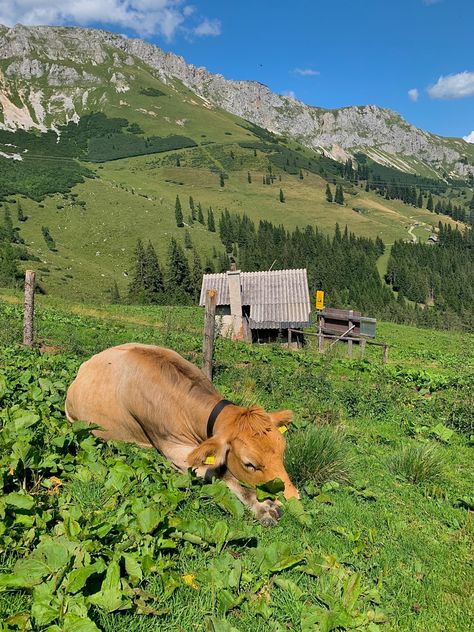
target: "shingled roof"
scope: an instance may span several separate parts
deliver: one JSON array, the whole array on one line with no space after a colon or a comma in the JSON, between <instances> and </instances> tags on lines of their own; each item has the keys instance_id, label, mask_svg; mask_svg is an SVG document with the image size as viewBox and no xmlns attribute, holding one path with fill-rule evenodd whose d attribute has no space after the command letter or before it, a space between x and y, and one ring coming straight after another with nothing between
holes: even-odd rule
<instances>
[{"instance_id":1,"label":"shingled roof","mask_svg":"<svg viewBox=\"0 0 474 632\"><path fill-rule=\"evenodd\" d=\"M311 322L311 310L306 269L293 269L256 272L240 272L242 300L242 306L250 306L249 325L251 329L279 329L308 327ZM217 305L230 305L229 291L226 273L204 275L201 292L200 305L204 305L206 290L211 289L217 290Z\"/></svg>"}]
</instances>

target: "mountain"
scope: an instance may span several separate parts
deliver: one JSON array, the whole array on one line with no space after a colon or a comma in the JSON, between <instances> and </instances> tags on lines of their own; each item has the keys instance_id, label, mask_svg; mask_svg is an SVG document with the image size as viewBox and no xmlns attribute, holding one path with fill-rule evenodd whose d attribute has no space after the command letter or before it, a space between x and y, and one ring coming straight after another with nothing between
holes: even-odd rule
<instances>
[{"instance_id":1,"label":"mountain","mask_svg":"<svg viewBox=\"0 0 474 632\"><path fill-rule=\"evenodd\" d=\"M27 27L18 25L13 28L0 27L0 125L3 129L34 128L45 130L71 120L76 122L84 113L96 110L117 114L118 109L139 112L146 127L153 128L158 120L165 133L187 130L194 133L192 107L206 107L217 119L221 110L238 116L274 133L290 137L302 145L341 162L362 152L377 163L402 171L430 177L446 177L465 178L474 174L474 146L461 139L441 137L414 127L393 111L372 105L347 107L331 110L306 105L292 98L273 93L266 86L254 81L233 81L186 63L183 58L142 41L94 29L46 27ZM176 93L187 87L190 91L182 100L182 107L171 116L134 99L144 75L152 75Z\"/></svg>"},{"instance_id":2,"label":"mountain","mask_svg":"<svg viewBox=\"0 0 474 632\"><path fill-rule=\"evenodd\" d=\"M22 266L35 267L42 287L48 294L90 301L103 300L115 282L123 297L133 270L132 256L138 239L154 245L161 265L165 267L171 238L175 238L192 260L194 245L207 269L228 267L225 251L239 259L241 237L233 242L240 216L265 230L269 222L286 230L317 228L326 235L333 235L336 223L361 237L380 238L389 246L399 239L426 241L441 220L454 227L461 221L472 222L472 193L461 175L471 169L469 156L448 166L447 151L467 143L436 138L410 127L393 114L383 134L370 117L384 117L388 111L367 107L325 112L279 96L256 82L233 82L186 64L183 59L143 42L92 29L17 26L11 29L0 26L0 276L13 255L1 242L10 241ZM414 139L425 138L443 157L441 163L424 162L406 154L388 152L390 126ZM220 228L227 209L232 216L232 239L223 237ZM363 139L372 146L344 142L342 127L350 129L353 116L352 138ZM337 186L344 199L342 205L330 201ZM269 264L283 265L277 246ZM329 117L338 118L331 138L327 132ZM388 263L388 248L378 265L382 275ZM182 208L183 222L176 221L177 196ZM207 220L212 210L217 230L211 230ZM319 116L326 131L316 138Z\"/></svg>"}]
</instances>

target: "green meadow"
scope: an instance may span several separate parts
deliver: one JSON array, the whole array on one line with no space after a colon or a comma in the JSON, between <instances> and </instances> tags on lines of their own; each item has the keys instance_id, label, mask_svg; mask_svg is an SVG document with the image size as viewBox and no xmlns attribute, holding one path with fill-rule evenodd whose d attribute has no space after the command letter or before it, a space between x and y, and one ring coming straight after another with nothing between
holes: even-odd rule
<instances>
[{"instance_id":1,"label":"green meadow","mask_svg":"<svg viewBox=\"0 0 474 632\"><path fill-rule=\"evenodd\" d=\"M223 396L243 405L258 402L270 411L290 407L296 416L287 436L288 468L301 491L301 502L289 502L277 527L265 529L217 482L205 486L188 473L178 474L156 453L126 445L101 443L80 423L70 427L63 414L64 395L81 362L105 347L131 340L168 346L200 365L202 312L195 308L99 306L39 296L36 322L38 349L21 348L21 296L3 291L0 301L0 484L0 619L4 630L92 631L209 630L217 631L318 630L465 631L472 625L474 471L472 466L474 338L471 334L440 332L378 322L378 339L390 344L389 362L383 366L380 350L368 348L365 360L347 360L344 347L320 356L311 346L294 352L278 346L252 346L220 339L216 343L214 383Z\"/></svg>"}]
</instances>

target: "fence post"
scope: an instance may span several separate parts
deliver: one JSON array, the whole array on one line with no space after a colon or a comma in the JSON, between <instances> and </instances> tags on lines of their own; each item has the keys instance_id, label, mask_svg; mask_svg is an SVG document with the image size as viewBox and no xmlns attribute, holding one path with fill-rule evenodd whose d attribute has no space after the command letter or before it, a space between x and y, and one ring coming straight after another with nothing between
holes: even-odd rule
<instances>
[{"instance_id":1,"label":"fence post","mask_svg":"<svg viewBox=\"0 0 474 632\"><path fill-rule=\"evenodd\" d=\"M383 363L386 364L388 361L389 349L389 345L384 345Z\"/></svg>"},{"instance_id":2,"label":"fence post","mask_svg":"<svg viewBox=\"0 0 474 632\"><path fill-rule=\"evenodd\" d=\"M349 339L347 345L348 343L348 356L351 360L353 356L353 347L352 349L353 344L351 339ZM350 329L353 327L353 323L352 320L348 320L348 325ZM350 310L349 315L350 319L352 316L354 311Z\"/></svg>"},{"instance_id":3,"label":"fence post","mask_svg":"<svg viewBox=\"0 0 474 632\"><path fill-rule=\"evenodd\" d=\"M32 347L34 343L34 301L35 279L35 272L27 269L25 273L24 294L24 314L23 337L23 343L25 346Z\"/></svg>"},{"instance_id":4,"label":"fence post","mask_svg":"<svg viewBox=\"0 0 474 632\"><path fill-rule=\"evenodd\" d=\"M363 339L360 339L359 347L360 353L360 359L362 360L364 358L366 345L366 340L362 338Z\"/></svg>"},{"instance_id":5,"label":"fence post","mask_svg":"<svg viewBox=\"0 0 474 632\"><path fill-rule=\"evenodd\" d=\"M324 341L323 328L325 324L324 317L320 314L318 321L318 349L319 353L323 353L324 349Z\"/></svg>"},{"instance_id":6,"label":"fence post","mask_svg":"<svg viewBox=\"0 0 474 632\"><path fill-rule=\"evenodd\" d=\"M211 289L206 291L205 304L205 317L203 341L203 372L212 382L212 370L214 345L215 325L215 319L217 295L217 290Z\"/></svg>"}]
</instances>

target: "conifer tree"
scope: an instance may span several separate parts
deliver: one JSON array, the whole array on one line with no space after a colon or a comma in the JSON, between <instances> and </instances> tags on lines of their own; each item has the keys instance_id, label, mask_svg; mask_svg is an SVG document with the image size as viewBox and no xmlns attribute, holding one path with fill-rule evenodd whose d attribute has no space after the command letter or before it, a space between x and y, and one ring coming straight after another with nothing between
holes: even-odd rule
<instances>
[{"instance_id":1,"label":"conifer tree","mask_svg":"<svg viewBox=\"0 0 474 632\"><path fill-rule=\"evenodd\" d=\"M176 166L179 167L181 166L179 155L176 159Z\"/></svg>"},{"instance_id":2,"label":"conifer tree","mask_svg":"<svg viewBox=\"0 0 474 632\"><path fill-rule=\"evenodd\" d=\"M250 171L249 171L247 175L247 179L249 184L253 183L252 182L252 179Z\"/></svg>"},{"instance_id":3,"label":"conifer tree","mask_svg":"<svg viewBox=\"0 0 474 632\"><path fill-rule=\"evenodd\" d=\"M198 218L198 222L204 225L204 215L202 209L201 203L199 201L198 206L198 211L197 216Z\"/></svg>"},{"instance_id":4,"label":"conifer tree","mask_svg":"<svg viewBox=\"0 0 474 632\"><path fill-rule=\"evenodd\" d=\"M206 260L204 267L203 273L206 274L211 274L215 272L215 268L214 264L210 258L208 257ZM216 257L217 259L217 255L216 253Z\"/></svg>"},{"instance_id":5,"label":"conifer tree","mask_svg":"<svg viewBox=\"0 0 474 632\"><path fill-rule=\"evenodd\" d=\"M160 303L162 299L164 288L163 274L154 248L150 240L148 244L145 254L144 281L145 296L146 302L154 304Z\"/></svg>"},{"instance_id":6,"label":"conifer tree","mask_svg":"<svg viewBox=\"0 0 474 632\"><path fill-rule=\"evenodd\" d=\"M17 217L18 221L22 222L26 221L27 217L25 216L21 205L19 201L18 200L17 207Z\"/></svg>"},{"instance_id":7,"label":"conifer tree","mask_svg":"<svg viewBox=\"0 0 474 632\"><path fill-rule=\"evenodd\" d=\"M186 249L192 249L193 247L193 246L190 234L188 230L185 231L184 240L184 244Z\"/></svg>"},{"instance_id":8,"label":"conifer tree","mask_svg":"<svg viewBox=\"0 0 474 632\"><path fill-rule=\"evenodd\" d=\"M326 186L326 191L325 196L326 194L326 200L330 203L334 202L333 201L333 196L328 182Z\"/></svg>"},{"instance_id":9,"label":"conifer tree","mask_svg":"<svg viewBox=\"0 0 474 632\"><path fill-rule=\"evenodd\" d=\"M167 279L166 288L169 295L168 299L179 304L180 302L184 303L188 302L190 295L192 295L192 287L189 266L188 262L183 250L174 237L170 242L168 250L167 271Z\"/></svg>"},{"instance_id":10,"label":"conifer tree","mask_svg":"<svg viewBox=\"0 0 474 632\"><path fill-rule=\"evenodd\" d=\"M0 243L0 287L16 287L21 283L22 275L17 265L15 252L13 247L10 242Z\"/></svg>"},{"instance_id":11,"label":"conifer tree","mask_svg":"<svg viewBox=\"0 0 474 632\"><path fill-rule=\"evenodd\" d=\"M216 229L214 215L212 208L211 206L208 211L207 224L208 230L211 232L216 232Z\"/></svg>"},{"instance_id":12,"label":"conifer tree","mask_svg":"<svg viewBox=\"0 0 474 632\"><path fill-rule=\"evenodd\" d=\"M225 185L224 175L221 171L220 176L220 186L222 189Z\"/></svg>"},{"instance_id":13,"label":"conifer tree","mask_svg":"<svg viewBox=\"0 0 474 632\"><path fill-rule=\"evenodd\" d=\"M304 177L302 169L300 169L299 175L299 179L302 180L304 179Z\"/></svg>"},{"instance_id":14,"label":"conifer tree","mask_svg":"<svg viewBox=\"0 0 474 632\"><path fill-rule=\"evenodd\" d=\"M419 208L423 208L423 198L422 193L420 188L419 194L417 200L417 207Z\"/></svg>"},{"instance_id":15,"label":"conifer tree","mask_svg":"<svg viewBox=\"0 0 474 632\"><path fill-rule=\"evenodd\" d=\"M189 196L189 205L191 213L191 217L194 223L194 220L195 222L197 218L196 213L196 209L194 203L193 197L191 196Z\"/></svg>"},{"instance_id":16,"label":"conifer tree","mask_svg":"<svg viewBox=\"0 0 474 632\"><path fill-rule=\"evenodd\" d=\"M42 226L41 231L47 246L49 250L54 251L56 251L56 245L55 241L51 235L48 227L46 226Z\"/></svg>"},{"instance_id":17,"label":"conifer tree","mask_svg":"<svg viewBox=\"0 0 474 632\"><path fill-rule=\"evenodd\" d=\"M432 212L433 210L433 200L431 192L430 192L428 196L427 204L426 208L427 210Z\"/></svg>"},{"instance_id":18,"label":"conifer tree","mask_svg":"<svg viewBox=\"0 0 474 632\"><path fill-rule=\"evenodd\" d=\"M176 198L175 207L175 215L177 227L184 227L183 214L179 197L177 194Z\"/></svg>"},{"instance_id":19,"label":"conifer tree","mask_svg":"<svg viewBox=\"0 0 474 632\"><path fill-rule=\"evenodd\" d=\"M146 285L145 279L146 275L146 257L144 248L141 240L139 238L134 251L133 262L133 272L129 283L128 294L131 301L138 303L142 303L145 301Z\"/></svg>"},{"instance_id":20,"label":"conifer tree","mask_svg":"<svg viewBox=\"0 0 474 632\"><path fill-rule=\"evenodd\" d=\"M282 189L280 187L279 196L279 200L281 203L285 203L285 197Z\"/></svg>"},{"instance_id":21,"label":"conifer tree","mask_svg":"<svg viewBox=\"0 0 474 632\"><path fill-rule=\"evenodd\" d=\"M198 253L196 248L194 246L193 251L192 260L191 279L193 291L193 296L194 302L198 303L199 299L201 290L203 272L202 267L201 260Z\"/></svg>"},{"instance_id":22,"label":"conifer tree","mask_svg":"<svg viewBox=\"0 0 474 632\"><path fill-rule=\"evenodd\" d=\"M336 187L335 197L334 199L335 203L342 205L344 204L344 196L343 191L342 184L338 184Z\"/></svg>"}]
</instances>

